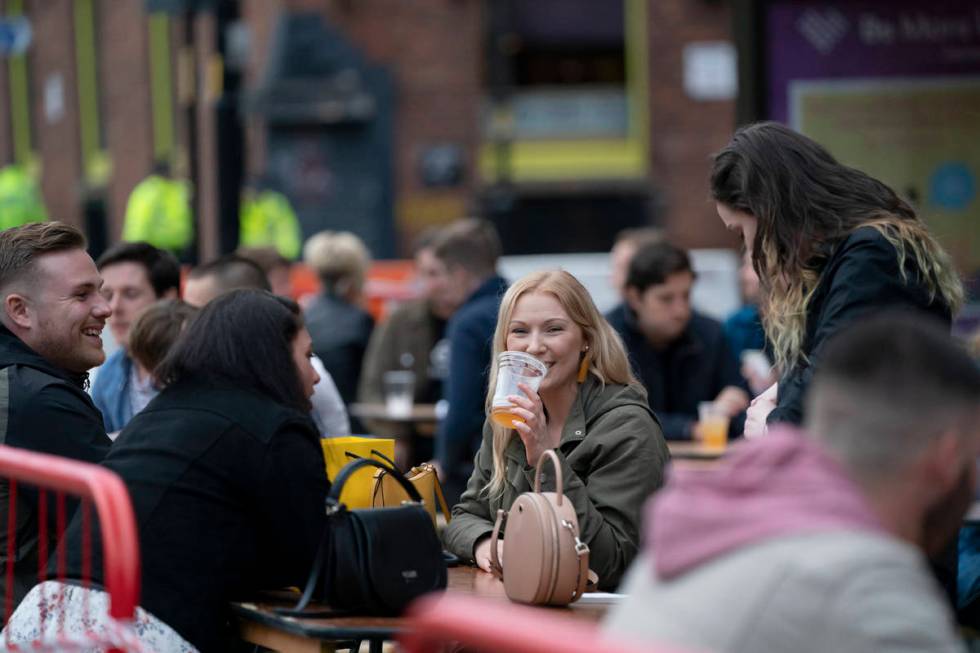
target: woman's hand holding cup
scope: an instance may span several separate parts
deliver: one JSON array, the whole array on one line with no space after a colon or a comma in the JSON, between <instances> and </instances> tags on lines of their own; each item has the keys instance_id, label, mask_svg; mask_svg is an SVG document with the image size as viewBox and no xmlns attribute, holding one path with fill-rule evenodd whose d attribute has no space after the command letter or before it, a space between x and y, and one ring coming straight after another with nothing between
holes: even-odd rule
<instances>
[{"instance_id":1,"label":"woman's hand holding cup","mask_svg":"<svg viewBox=\"0 0 980 653\"><path fill-rule=\"evenodd\" d=\"M545 450L556 448L559 442L553 442L547 427L547 420L540 397L532 387L525 383L519 383L518 388L527 396L517 395L508 395L514 415L524 420L517 419L513 420L513 427L517 432L525 447L528 464L532 466L536 464L538 460Z\"/></svg>"}]
</instances>

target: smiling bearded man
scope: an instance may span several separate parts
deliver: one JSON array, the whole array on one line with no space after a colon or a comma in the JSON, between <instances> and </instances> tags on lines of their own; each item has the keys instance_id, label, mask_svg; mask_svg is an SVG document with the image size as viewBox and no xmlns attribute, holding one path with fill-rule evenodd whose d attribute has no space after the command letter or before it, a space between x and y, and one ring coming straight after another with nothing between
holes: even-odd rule
<instances>
[{"instance_id":1,"label":"smiling bearded man","mask_svg":"<svg viewBox=\"0 0 980 653\"><path fill-rule=\"evenodd\" d=\"M112 310L100 293L102 281L91 257L87 254L85 236L73 227L57 222L32 223L0 232L0 440L2 444L94 463L101 461L110 447L101 415L85 391L88 370L105 361L101 333ZM36 581L38 566L38 503L36 490L25 486L18 490L14 591L14 606ZM6 479L0 479L0 524L7 524L9 487ZM8 532L3 528L0 533L0 564L6 564ZM54 551L56 532L51 520L48 550ZM48 514L53 518L56 512L52 506Z\"/></svg>"}]
</instances>

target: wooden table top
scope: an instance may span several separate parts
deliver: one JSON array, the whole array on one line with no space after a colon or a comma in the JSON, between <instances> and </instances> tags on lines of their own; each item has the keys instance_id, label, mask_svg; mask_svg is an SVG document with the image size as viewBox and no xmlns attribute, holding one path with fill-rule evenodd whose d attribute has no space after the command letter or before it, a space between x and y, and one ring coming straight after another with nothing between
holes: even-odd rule
<instances>
[{"instance_id":1,"label":"wooden table top","mask_svg":"<svg viewBox=\"0 0 980 653\"><path fill-rule=\"evenodd\" d=\"M405 626L405 620L399 617L350 616L289 617L275 613L276 608L290 607L295 604L299 594L284 592L271 592L256 601L231 604L233 612L240 620L255 623L306 638L336 641L350 639L391 639ZM448 582L444 600L451 600L453 595L475 596L491 600L507 601L502 582L491 575L471 566L460 566L448 569ZM568 615L573 618L597 622L614 603L614 599L589 600L587 595L581 604L577 602L566 608L535 608ZM309 610L326 609L323 605L311 604Z\"/></svg>"},{"instance_id":2,"label":"wooden table top","mask_svg":"<svg viewBox=\"0 0 980 653\"><path fill-rule=\"evenodd\" d=\"M717 460L724 456L728 448L714 448L708 447L699 442L689 441L667 441L668 447L671 454L672 458L684 460Z\"/></svg>"}]
</instances>

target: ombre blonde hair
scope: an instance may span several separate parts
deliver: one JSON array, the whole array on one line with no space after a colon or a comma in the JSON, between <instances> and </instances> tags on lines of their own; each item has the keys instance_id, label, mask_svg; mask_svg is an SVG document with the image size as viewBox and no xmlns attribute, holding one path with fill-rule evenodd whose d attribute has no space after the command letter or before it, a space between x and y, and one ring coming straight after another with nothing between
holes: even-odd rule
<instances>
[{"instance_id":1,"label":"ombre blonde hair","mask_svg":"<svg viewBox=\"0 0 980 653\"><path fill-rule=\"evenodd\" d=\"M554 296L573 322L582 330L583 342L589 348L583 355L589 373L600 382L625 385L636 381L631 369L625 349L618 335L599 312L586 288L571 274L563 270L547 270L529 274L511 285L503 297L499 309L496 329L493 337L491 366L485 407L489 415L496 382L496 361L499 354L505 350L509 324L518 300L526 294L547 293ZM494 497L502 493L506 476L506 463L504 452L516 432L491 422L493 471L491 478L484 490Z\"/></svg>"},{"instance_id":2,"label":"ombre blonde hair","mask_svg":"<svg viewBox=\"0 0 980 653\"><path fill-rule=\"evenodd\" d=\"M763 238L759 268L774 272L764 273L770 280L774 273L778 281L771 284L764 294L763 327L772 343L777 362L785 369L799 361L809 361L803 349L807 326L806 319L812 296L820 280L819 271L806 267L800 268L795 278L783 271L773 257L773 247ZM875 228L895 249L902 282L910 283L905 262L911 257L923 283L930 293L930 302L939 296L954 314L961 307L964 294L962 284L948 255L930 234L923 223L886 216L871 219L854 227L852 231L862 227ZM778 279L793 279L781 283Z\"/></svg>"},{"instance_id":3,"label":"ombre blonde hair","mask_svg":"<svg viewBox=\"0 0 980 653\"><path fill-rule=\"evenodd\" d=\"M911 206L884 183L856 169L840 164L823 146L779 123L765 122L739 128L728 145L715 156L711 177L712 198L731 209L756 217L757 227L754 243L748 243L764 295L763 326L772 344L777 364L786 369L806 360L805 343L808 310L826 261L843 241L861 227L873 227L894 246L903 283L920 282L929 290L932 300L941 299L954 314L963 303L963 286L947 253L940 246ZM906 263L911 260L919 279L909 280Z\"/></svg>"}]
</instances>

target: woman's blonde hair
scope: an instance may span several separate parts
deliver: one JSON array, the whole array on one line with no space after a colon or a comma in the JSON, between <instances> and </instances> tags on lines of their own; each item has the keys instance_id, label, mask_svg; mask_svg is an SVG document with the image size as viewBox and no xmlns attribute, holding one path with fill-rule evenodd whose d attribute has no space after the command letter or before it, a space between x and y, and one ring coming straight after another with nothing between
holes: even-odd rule
<instances>
[{"instance_id":1,"label":"woman's blonde hair","mask_svg":"<svg viewBox=\"0 0 980 653\"><path fill-rule=\"evenodd\" d=\"M370 263L370 255L362 240L353 233L345 232L322 231L309 238L303 248L303 258L305 263L315 270L327 292L333 293L352 301L361 293Z\"/></svg>"},{"instance_id":2,"label":"woman's blonde hair","mask_svg":"<svg viewBox=\"0 0 980 653\"><path fill-rule=\"evenodd\" d=\"M950 258L928 230L913 208L887 185L861 171L841 164L820 144L779 123L765 122L739 128L729 144L715 156L711 178L712 198L731 209L748 213L757 219L755 241L749 244L765 302L762 312L765 331L773 346L777 364L786 369L806 359L804 347L808 309L825 263L835 248L860 227L875 227L895 248L902 281L908 283L907 260L931 295L931 300L941 299L954 314L963 302L963 287Z\"/></svg>"},{"instance_id":3,"label":"woman's blonde hair","mask_svg":"<svg viewBox=\"0 0 980 653\"><path fill-rule=\"evenodd\" d=\"M774 256L773 248L768 239L763 238L760 265L766 278L785 279L789 281L768 284L768 291L764 293L765 305L763 312L764 329L772 343L777 361L785 369L799 361L808 359L803 349L807 326L806 319L812 296L820 280L820 271L808 266L799 268L795 276L788 270L781 269ZM898 267L903 283L910 283L906 262L910 257L930 294L930 302L939 296L954 314L963 303L963 287L949 256L935 240L921 221L904 219L893 216L879 216L853 226L851 232L862 227L873 227L896 249Z\"/></svg>"},{"instance_id":4,"label":"woman's blonde hair","mask_svg":"<svg viewBox=\"0 0 980 653\"><path fill-rule=\"evenodd\" d=\"M623 345L618 335L597 309L587 289L571 274L563 270L548 270L529 274L510 286L501 301L492 346L492 355L485 411L489 414L496 383L496 361L499 354L505 350L509 324L518 300L526 294L547 293L554 296L573 322L582 330L583 344L589 347L583 355L589 374L595 376L600 383L625 384L636 382ZM506 467L504 452L514 434L513 429L507 429L491 422L493 434L492 446L493 468L491 479L484 489L491 496L497 496L503 492Z\"/></svg>"}]
</instances>

